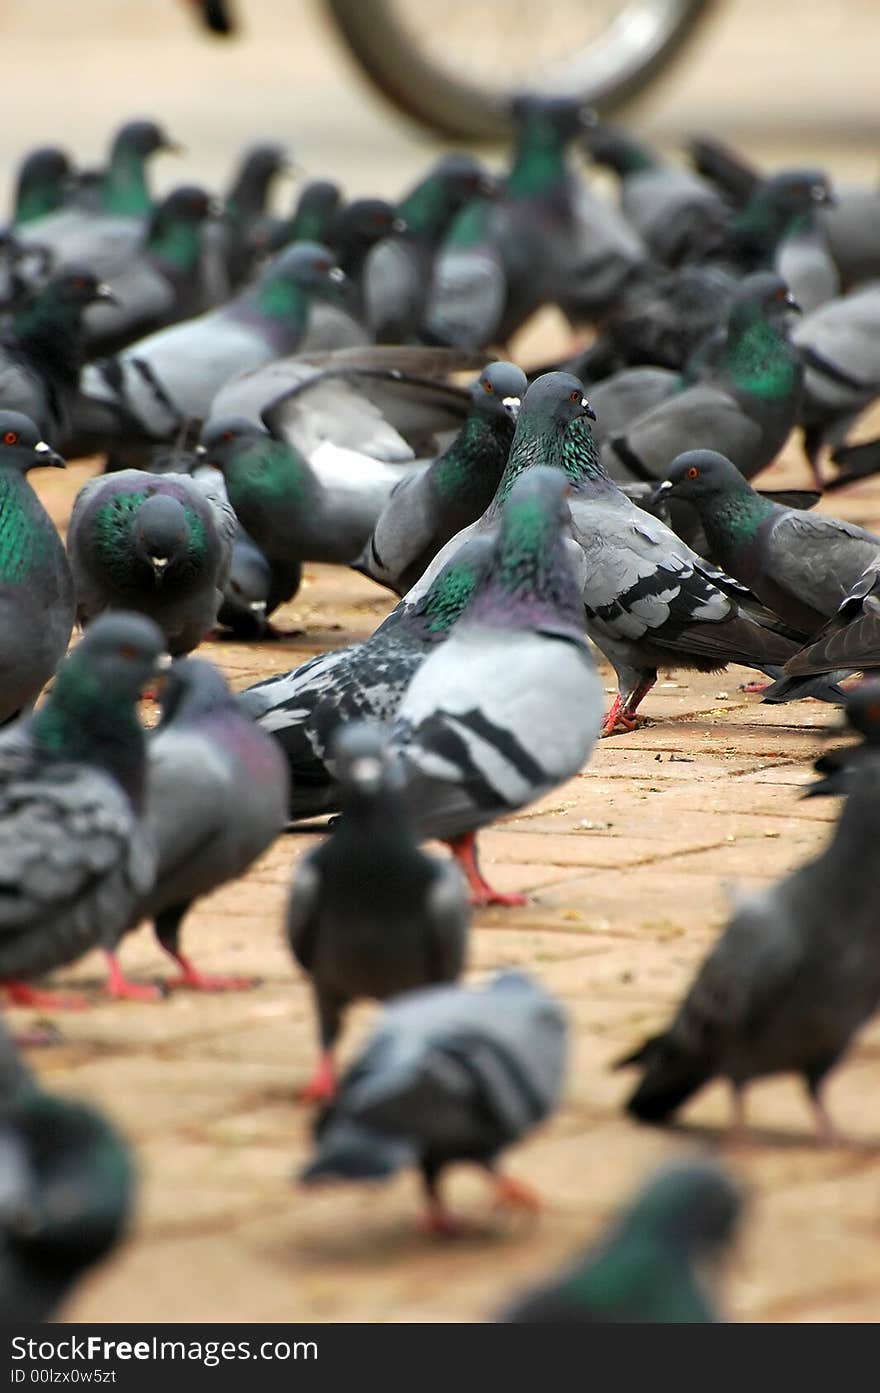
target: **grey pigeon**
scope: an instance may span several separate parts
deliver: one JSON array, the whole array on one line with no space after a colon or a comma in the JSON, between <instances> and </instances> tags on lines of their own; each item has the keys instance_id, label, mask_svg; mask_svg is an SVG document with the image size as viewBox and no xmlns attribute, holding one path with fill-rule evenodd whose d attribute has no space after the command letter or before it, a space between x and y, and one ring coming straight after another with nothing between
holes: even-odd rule
<instances>
[{"instance_id":1,"label":"grey pigeon","mask_svg":"<svg viewBox=\"0 0 880 1393\"><path fill-rule=\"evenodd\" d=\"M401 481L396 469L368 458L342 458L341 468L315 468L291 445L244 419L216 418L203 430L199 450L202 460L222 473L229 501L246 531L270 559L288 563L311 561L348 564L359 556L393 488Z\"/></svg>"},{"instance_id":2,"label":"grey pigeon","mask_svg":"<svg viewBox=\"0 0 880 1393\"><path fill-rule=\"evenodd\" d=\"M342 819L329 838L298 864L287 910L287 937L295 959L311 978L317 1008L321 1053L318 1070L302 1096L310 1101L327 1100L337 1091L332 1054L346 1005L363 997L385 999L420 987L455 981L464 970L469 913L464 885L455 868L418 849L398 782L387 754L387 735L374 726L356 722L345 727L334 740L334 760L341 791Z\"/></svg>"},{"instance_id":3,"label":"grey pigeon","mask_svg":"<svg viewBox=\"0 0 880 1393\"><path fill-rule=\"evenodd\" d=\"M327 245L333 218L342 201L341 190L336 183L326 180L315 180L303 185L290 218L276 218L266 215L257 219L250 232L250 242L255 252L277 252L294 243L302 241L315 242Z\"/></svg>"},{"instance_id":4,"label":"grey pigeon","mask_svg":"<svg viewBox=\"0 0 880 1393\"><path fill-rule=\"evenodd\" d=\"M867 761L876 761L880 748L880 681L865 681L847 694L844 712L848 733L861 736L861 742L826 752L815 760L813 768L820 778L806 787L803 797L847 795L850 790L855 773ZM825 734L832 735L830 728Z\"/></svg>"},{"instance_id":5,"label":"grey pigeon","mask_svg":"<svg viewBox=\"0 0 880 1393\"><path fill-rule=\"evenodd\" d=\"M729 457L747 479L774 460L796 422L801 396L802 370L798 354L787 336L786 318L795 305L782 279L770 272L749 276L736 291L730 310L727 331L716 362L700 374L700 381L665 399L603 442L602 460L610 476L621 480L663 478L671 461L684 450L701 446L718 450Z\"/></svg>"},{"instance_id":6,"label":"grey pigeon","mask_svg":"<svg viewBox=\"0 0 880 1393\"><path fill-rule=\"evenodd\" d=\"M61 208L68 197L73 170L67 152L57 147L39 147L30 152L20 164L17 172L12 221L14 225L36 222Z\"/></svg>"},{"instance_id":7,"label":"grey pigeon","mask_svg":"<svg viewBox=\"0 0 880 1393\"><path fill-rule=\"evenodd\" d=\"M493 555L468 606L447 640L419 667L399 707L394 727L394 747L419 835L446 840L465 873L475 904L523 904L526 897L493 891L478 869L475 834L481 827L520 810L577 773L588 759L601 725L602 687L583 633L581 582L565 540L571 528L565 479L558 471L534 468L515 484L503 508Z\"/></svg>"},{"instance_id":8,"label":"grey pigeon","mask_svg":"<svg viewBox=\"0 0 880 1393\"><path fill-rule=\"evenodd\" d=\"M444 1170L456 1162L474 1163L489 1173L499 1205L534 1212L539 1200L530 1188L499 1171L501 1153L544 1121L559 1106L567 1064L567 1021L561 1004L528 975L508 971L475 990L449 986L409 993L388 1005L376 1029L342 1081L336 1101L317 1121L315 1154L300 1176L301 1184L385 1180L406 1166L418 1166L428 1200L422 1228L436 1235L456 1235L469 1226L443 1204L439 1187Z\"/></svg>"},{"instance_id":9,"label":"grey pigeon","mask_svg":"<svg viewBox=\"0 0 880 1393\"><path fill-rule=\"evenodd\" d=\"M802 680L817 674L845 671L873 671L880 668L880 557L870 564L845 597L837 612L819 632L814 639L786 662L784 671L796 693Z\"/></svg>"},{"instance_id":10,"label":"grey pigeon","mask_svg":"<svg viewBox=\"0 0 880 1393\"><path fill-rule=\"evenodd\" d=\"M502 1323L555 1324L632 1323L713 1323L719 1321L706 1278L706 1267L718 1259L733 1240L742 1209L742 1192L729 1173L711 1161L697 1159L672 1162L654 1172L612 1222L602 1238L565 1270L513 1301L496 1319Z\"/></svg>"},{"instance_id":11,"label":"grey pigeon","mask_svg":"<svg viewBox=\"0 0 880 1393\"><path fill-rule=\"evenodd\" d=\"M150 616L162 628L172 656L194 649L217 619L229 570L236 524L235 515L221 491L211 492L183 474L154 475L138 470L125 470L86 482L75 499L66 541L76 588L77 614L84 625L107 609L133 609Z\"/></svg>"},{"instance_id":12,"label":"grey pigeon","mask_svg":"<svg viewBox=\"0 0 880 1393\"><path fill-rule=\"evenodd\" d=\"M420 578L429 563L452 536L480 516L491 502L504 471L520 403L528 385L523 371L511 363L495 362L485 368L471 389L471 411L456 438L425 472L403 479L394 489L380 515L356 568L402 595Z\"/></svg>"},{"instance_id":13,"label":"grey pigeon","mask_svg":"<svg viewBox=\"0 0 880 1393\"><path fill-rule=\"evenodd\" d=\"M801 420L804 430L804 447L816 477L820 479L819 464L822 447L840 445L856 416L880 393L880 286L874 284L823 305L804 318L791 334L804 362L804 397Z\"/></svg>"},{"instance_id":14,"label":"grey pigeon","mask_svg":"<svg viewBox=\"0 0 880 1393\"><path fill-rule=\"evenodd\" d=\"M391 721L412 677L428 653L446 638L469 601L491 551L491 539L476 538L460 547L417 603L401 602L370 638L362 642L317 656L292 672L266 679L240 693L237 700L244 710L275 736L287 757L291 778L291 817L300 818L339 810L339 785L335 775L333 740L340 727L354 720Z\"/></svg>"},{"instance_id":15,"label":"grey pigeon","mask_svg":"<svg viewBox=\"0 0 880 1393\"><path fill-rule=\"evenodd\" d=\"M306 336L312 302L323 297L338 298L345 275L334 264L330 251L316 244L303 243L289 249L267 265L257 282L223 306L140 339L116 357L87 366L82 375L77 427L85 438L160 441L175 438L186 423L206 419L216 392L234 374L294 351Z\"/></svg>"},{"instance_id":16,"label":"grey pigeon","mask_svg":"<svg viewBox=\"0 0 880 1393\"><path fill-rule=\"evenodd\" d=\"M244 874L283 828L287 818L288 782L286 763L277 745L236 704L221 673L212 664L196 659L180 659L169 668L162 696L162 719L149 740L145 823L159 853L154 885L137 906L137 919L152 918L159 943L179 965L182 973L175 985L206 991L243 988L253 984L245 978L209 976L199 972L180 945L181 923L195 900Z\"/></svg>"},{"instance_id":17,"label":"grey pigeon","mask_svg":"<svg viewBox=\"0 0 880 1393\"><path fill-rule=\"evenodd\" d=\"M27 1325L50 1319L84 1273L104 1259L121 1239L130 1220L135 1194L135 1173L130 1148L110 1122L90 1105L44 1093L16 1056L10 1040L0 1026L0 1306L5 1321Z\"/></svg>"},{"instance_id":18,"label":"grey pigeon","mask_svg":"<svg viewBox=\"0 0 880 1393\"><path fill-rule=\"evenodd\" d=\"M294 597L301 583L301 568L299 563L271 562L240 526L235 536L229 573L217 619L218 625L241 640L268 639L280 636L278 630L268 622L276 609Z\"/></svg>"},{"instance_id":19,"label":"grey pigeon","mask_svg":"<svg viewBox=\"0 0 880 1393\"><path fill-rule=\"evenodd\" d=\"M0 411L0 725L34 702L66 652L74 620L74 590L72 577L61 537L25 475L32 468L64 465L64 461L41 439L33 421L17 412Z\"/></svg>"},{"instance_id":20,"label":"grey pigeon","mask_svg":"<svg viewBox=\"0 0 880 1393\"><path fill-rule=\"evenodd\" d=\"M824 515L784 507L757 493L728 459L712 450L687 451L673 461L656 495L686 501L697 510L714 560L730 574L750 588L760 601L794 627L812 635L833 615L868 565L880 557L880 537L848 522Z\"/></svg>"},{"instance_id":21,"label":"grey pigeon","mask_svg":"<svg viewBox=\"0 0 880 1393\"><path fill-rule=\"evenodd\" d=\"M669 1027L619 1063L641 1068L642 1078L627 1104L628 1111L641 1122L664 1123L689 1097L717 1076L731 1082L739 1121L743 1089L751 1080L783 1072L802 1076L814 1110L819 1140L834 1140L832 1123L820 1095L828 1072L841 1060L858 1028L875 1013L880 1002L880 947L877 936L875 850L880 832L880 763L867 760L854 776L849 794L830 844L815 860L742 903L704 962Z\"/></svg>"},{"instance_id":22,"label":"grey pigeon","mask_svg":"<svg viewBox=\"0 0 880 1393\"><path fill-rule=\"evenodd\" d=\"M880 221L880 186L835 186L836 204L820 209L820 222L830 250L839 271L845 291L880 278L880 240L877 235L877 228Z\"/></svg>"},{"instance_id":23,"label":"grey pigeon","mask_svg":"<svg viewBox=\"0 0 880 1393\"><path fill-rule=\"evenodd\" d=\"M252 270L254 250L252 233L266 213L272 185L280 175L293 170L292 162L282 146L272 143L260 143L246 151L236 170L231 184L223 199L224 218L210 232L210 255L218 260L217 270L225 283L226 298L237 291Z\"/></svg>"},{"instance_id":24,"label":"grey pigeon","mask_svg":"<svg viewBox=\"0 0 880 1393\"><path fill-rule=\"evenodd\" d=\"M85 268L69 266L56 272L46 284L30 293L14 310L9 321L0 331L0 407L25 413L34 421L43 435L60 445L66 440L70 432L80 373L85 357L84 312L92 303L113 300L112 291Z\"/></svg>"},{"instance_id":25,"label":"grey pigeon","mask_svg":"<svg viewBox=\"0 0 880 1393\"><path fill-rule=\"evenodd\" d=\"M111 971L109 990L118 997L130 994L114 950L136 906L152 884L156 862L155 849L142 821L146 768L145 737L136 712L140 691L157 670L163 645L161 632L151 621L139 615L123 613L101 617L60 667L48 699L34 715L17 723L0 739L0 862L4 895L0 909L0 980L13 1001L33 1005L60 1005L58 999L28 987L26 981L74 961L96 946L108 954Z\"/></svg>"}]
</instances>

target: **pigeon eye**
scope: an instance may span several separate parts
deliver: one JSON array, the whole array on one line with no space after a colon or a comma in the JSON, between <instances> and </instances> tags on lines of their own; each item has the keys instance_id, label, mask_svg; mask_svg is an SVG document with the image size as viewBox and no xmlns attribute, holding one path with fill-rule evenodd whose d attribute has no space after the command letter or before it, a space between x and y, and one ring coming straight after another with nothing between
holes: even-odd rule
<instances>
[{"instance_id":1,"label":"pigeon eye","mask_svg":"<svg viewBox=\"0 0 880 1393\"><path fill-rule=\"evenodd\" d=\"M570 401L581 403L581 393L578 391L572 391L570 394Z\"/></svg>"},{"instance_id":2,"label":"pigeon eye","mask_svg":"<svg viewBox=\"0 0 880 1393\"><path fill-rule=\"evenodd\" d=\"M121 644L118 651L120 656L125 659L135 659L140 656L137 649L133 646L129 644Z\"/></svg>"},{"instance_id":3,"label":"pigeon eye","mask_svg":"<svg viewBox=\"0 0 880 1393\"><path fill-rule=\"evenodd\" d=\"M690 479L695 479L699 476L699 471L697 467L692 466L687 469L686 473L686 477Z\"/></svg>"},{"instance_id":4,"label":"pigeon eye","mask_svg":"<svg viewBox=\"0 0 880 1393\"><path fill-rule=\"evenodd\" d=\"M226 431L222 433L221 440L225 442L230 442L234 440L235 436L234 432L230 431Z\"/></svg>"},{"instance_id":5,"label":"pigeon eye","mask_svg":"<svg viewBox=\"0 0 880 1393\"><path fill-rule=\"evenodd\" d=\"M494 389L490 381L484 381L483 385L484 391L488 394L494 394Z\"/></svg>"},{"instance_id":6,"label":"pigeon eye","mask_svg":"<svg viewBox=\"0 0 880 1393\"><path fill-rule=\"evenodd\" d=\"M10 430L5 433L3 438L5 444L9 446L17 444L19 440L19 436L17 432Z\"/></svg>"}]
</instances>

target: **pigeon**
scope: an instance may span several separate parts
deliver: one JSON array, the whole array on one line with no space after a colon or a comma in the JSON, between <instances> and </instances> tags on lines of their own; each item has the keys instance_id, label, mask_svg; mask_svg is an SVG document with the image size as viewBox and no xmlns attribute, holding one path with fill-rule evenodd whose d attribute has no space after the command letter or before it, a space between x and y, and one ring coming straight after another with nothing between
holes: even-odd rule
<instances>
[{"instance_id":1,"label":"pigeon","mask_svg":"<svg viewBox=\"0 0 880 1393\"><path fill-rule=\"evenodd\" d=\"M788 337L786 325L787 314L796 307L784 282L775 273L765 272L746 278L733 297L724 344L718 350L718 360L700 374L701 381L667 398L603 442L602 459L608 474L620 480L664 478L668 465L683 450L704 445L718 450L732 460L745 477L750 478L774 459L795 424L801 397L802 371L799 356Z\"/></svg>"},{"instance_id":2,"label":"pigeon","mask_svg":"<svg viewBox=\"0 0 880 1393\"><path fill-rule=\"evenodd\" d=\"M402 601L370 638L346 648L319 655L296 670L261 681L237 695L240 706L279 741L288 761L291 778L290 816L296 819L339 810L340 796L333 755L333 740L339 728L355 720L391 721L414 674L430 650L445 640L469 601L492 551L490 538L476 538L460 547L417 603Z\"/></svg>"},{"instance_id":3,"label":"pigeon","mask_svg":"<svg viewBox=\"0 0 880 1393\"><path fill-rule=\"evenodd\" d=\"M715 186L733 208L742 209L747 205L761 183L762 176L744 157L713 137L697 136L687 141L687 150L690 161L697 172Z\"/></svg>"},{"instance_id":4,"label":"pigeon","mask_svg":"<svg viewBox=\"0 0 880 1393\"><path fill-rule=\"evenodd\" d=\"M116 352L137 338L200 312L206 305L206 292L202 270L202 233L205 222L214 210L213 202L203 190L189 185L176 188L157 205L149 220L139 252L109 283L115 301L90 306L85 313L85 331L89 354L93 357Z\"/></svg>"},{"instance_id":5,"label":"pigeon","mask_svg":"<svg viewBox=\"0 0 880 1393\"><path fill-rule=\"evenodd\" d=\"M777 258L787 239L813 229L817 211L833 202L833 194L825 175L821 170L797 168L785 170L757 181L743 206L733 211L720 236L711 235L704 251L705 257L741 275L763 270L779 269Z\"/></svg>"},{"instance_id":6,"label":"pigeon","mask_svg":"<svg viewBox=\"0 0 880 1393\"><path fill-rule=\"evenodd\" d=\"M17 412L0 411L0 725L32 705L66 652L74 621L74 585L64 546L54 524L25 476L30 469L46 466L64 467L64 460L41 439L33 421Z\"/></svg>"},{"instance_id":7,"label":"pigeon","mask_svg":"<svg viewBox=\"0 0 880 1393\"><path fill-rule=\"evenodd\" d=\"M820 481L819 460L823 447L840 445L856 416L880 394L880 287L875 284L821 306L805 317L792 333L792 338L804 361L804 401L800 419L804 430L804 448L816 478Z\"/></svg>"},{"instance_id":8,"label":"pigeon","mask_svg":"<svg viewBox=\"0 0 880 1393\"><path fill-rule=\"evenodd\" d=\"M55 212L25 224L20 230L24 242L34 241L50 249L59 264L82 264L101 280L117 274L136 251L143 234L144 220L152 209L152 200L146 178L146 163L159 150L175 151L179 149L156 124L150 121L134 121L123 126L114 138L107 169L98 175L90 193L83 189L70 201Z\"/></svg>"},{"instance_id":9,"label":"pigeon","mask_svg":"<svg viewBox=\"0 0 880 1393\"><path fill-rule=\"evenodd\" d=\"M195 900L243 874L282 830L287 818L288 794L287 764L276 743L238 708L221 673L211 663L190 658L177 660L168 670L162 695L162 718L149 739L145 824L159 852L155 883L138 905L134 922L151 918L159 943L181 968L181 977L170 985L205 991L240 989L254 984L246 978L208 976L199 972L180 946L181 923Z\"/></svg>"},{"instance_id":10,"label":"pigeon","mask_svg":"<svg viewBox=\"0 0 880 1393\"><path fill-rule=\"evenodd\" d=\"M820 209L819 218L822 230L846 291L880 278L880 241L877 236L877 229L880 218L880 186L835 187L835 204Z\"/></svg>"},{"instance_id":11,"label":"pigeon","mask_svg":"<svg viewBox=\"0 0 880 1393\"><path fill-rule=\"evenodd\" d=\"M62 208L68 196L73 170L68 155L62 149L55 147L41 147L34 150L22 161L17 174L12 221L15 226L36 222Z\"/></svg>"},{"instance_id":12,"label":"pigeon","mask_svg":"<svg viewBox=\"0 0 880 1393\"><path fill-rule=\"evenodd\" d=\"M465 888L456 868L419 850L387 750L387 736L378 726L357 722L345 725L334 741L334 758L344 815L330 837L298 864L287 908L287 939L295 960L311 978L318 1016L321 1056L317 1072L302 1094L306 1101L328 1101L336 1092L333 1052L347 1004L364 997L383 1000L420 987L455 982L464 970L469 916Z\"/></svg>"},{"instance_id":13,"label":"pigeon","mask_svg":"<svg viewBox=\"0 0 880 1393\"><path fill-rule=\"evenodd\" d=\"M280 634L268 621L279 606L290 601L298 592L301 581L301 566L297 563L271 562L240 526L236 530L229 573L217 619L218 626L229 631L239 640L270 639Z\"/></svg>"},{"instance_id":14,"label":"pigeon","mask_svg":"<svg viewBox=\"0 0 880 1393\"><path fill-rule=\"evenodd\" d=\"M323 296L335 297L345 279L326 247L304 242L288 249L266 267L258 281L224 306L140 339L116 357L89 365L82 374L78 428L86 436L90 430L101 440L115 433L123 439L163 441L176 438L185 423L206 419L215 393L234 374L295 350L306 332L312 301Z\"/></svg>"},{"instance_id":15,"label":"pigeon","mask_svg":"<svg viewBox=\"0 0 880 1393\"><path fill-rule=\"evenodd\" d=\"M856 773L831 842L819 856L783 880L743 901L705 960L670 1025L621 1061L618 1067L638 1066L643 1074L626 1107L641 1122L664 1123L693 1093L718 1076L730 1081L740 1125L743 1088L755 1078L793 1072L803 1077L814 1112L819 1140L834 1141L834 1128L820 1094L828 1072L840 1061L856 1031L880 1006L880 947L877 943L874 853L880 831L880 762L866 761Z\"/></svg>"},{"instance_id":16,"label":"pigeon","mask_svg":"<svg viewBox=\"0 0 880 1393\"><path fill-rule=\"evenodd\" d=\"M60 666L48 699L34 714L21 720L0 738L0 858L3 893L0 915L0 982L14 1003L50 1007L73 1003L30 987L27 981L78 959L94 947L103 947L110 964L110 994L119 997L140 994L124 977L114 949L136 906L152 885L156 863L155 849L142 820L146 764L145 736L136 712L141 690L159 669L163 645L161 632L149 619L133 613L102 616Z\"/></svg>"},{"instance_id":17,"label":"pigeon","mask_svg":"<svg viewBox=\"0 0 880 1393\"><path fill-rule=\"evenodd\" d=\"M70 434L81 368L85 357L84 313L91 304L113 302L112 290L86 269L72 266L57 271L44 286L31 292L14 310L10 320L0 331L0 407L28 414L43 435L61 445Z\"/></svg>"},{"instance_id":18,"label":"pigeon","mask_svg":"<svg viewBox=\"0 0 880 1393\"><path fill-rule=\"evenodd\" d=\"M855 772L867 761L876 760L880 746L880 681L866 681L847 693L844 713L847 726L851 732L862 737L861 743L847 746L825 753L814 761L814 770L821 777L805 789L803 797L847 795L850 790Z\"/></svg>"},{"instance_id":19,"label":"pigeon","mask_svg":"<svg viewBox=\"0 0 880 1393\"><path fill-rule=\"evenodd\" d=\"M691 450L674 459L656 496L684 500L696 509L709 544L711 556L725 571L750 588L760 601L796 629L812 635L832 616L868 565L880 557L880 538L860 527L832 517L784 507L757 493L723 454L710 450Z\"/></svg>"},{"instance_id":20,"label":"pigeon","mask_svg":"<svg viewBox=\"0 0 880 1393\"><path fill-rule=\"evenodd\" d=\"M524 373L512 363L495 362L485 368L471 388L471 411L456 438L425 472L404 478L393 491L381 513L370 538L355 568L402 595L420 578L429 563L452 536L482 515L492 500L506 464L520 403L528 385Z\"/></svg>"},{"instance_id":21,"label":"pigeon","mask_svg":"<svg viewBox=\"0 0 880 1393\"><path fill-rule=\"evenodd\" d=\"M602 686L584 636L580 581L565 542L571 528L565 479L558 471L535 467L516 482L504 504L492 557L467 608L444 643L417 670L397 710L393 742L418 834L446 841L465 874L475 904L525 904L526 896L495 891L480 874L476 850L477 829L528 805L576 774L586 762L601 728Z\"/></svg>"},{"instance_id":22,"label":"pigeon","mask_svg":"<svg viewBox=\"0 0 880 1393\"><path fill-rule=\"evenodd\" d=\"M880 668L880 556L867 568L845 597L837 612L808 645L804 646L786 662L784 672L792 680L791 687L797 693L800 680L822 673L870 671Z\"/></svg>"},{"instance_id":23,"label":"pigeon","mask_svg":"<svg viewBox=\"0 0 880 1393\"><path fill-rule=\"evenodd\" d=\"M301 1184L385 1180L406 1166L419 1167L428 1203L422 1226L429 1234L454 1236L468 1230L468 1223L445 1207L439 1190L443 1172L454 1162L472 1162L489 1174L499 1206L534 1213L540 1204L533 1190L499 1170L501 1152L545 1120L559 1106L567 1063L567 1021L562 1005L526 973L506 972L475 989L448 984L405 994L387 1006L371 1038L343 1078L335 1101L318 1117L315 1154L300 1175Z\"/></svg>"},{"instance_id":24,"label":"pigeon","mask_svg":"<svg viewBox=\"0 0 880 1393\"><path fill-rule=\"evenodd\" d=\"M195 649L216 620L230 566L236 517L221 491L212 493L183 474L154 475L138 470L125 470L88 481L80 490L73 504L67 543L76 589L77 617L85 625L107 609L129 609L146 614L161 627L172 657Z\"/></svg>"},{"instance_id":25,"label":"pigeon","mask_svg":"<svg viewBox=\"0 0 880 1393\"><path fill-rule=\"evenodd\" d=\"M393 488L400 483L400 474L395 468L367 459L344 460L342 469L315 468L291 445L243 419L215 418L202 433L200 447L202 460L222 472L230 502L245 529L270 560L291 563L303 560L344 564L357 560Z\"/></svg>"},{"instance_id":26,"label":"pigeon","mask_svg":"<svg viewBox=\"0 0 880 1393\"><path fill-rule=\"evenodd\" d=\"M728 1172L708 1160L694 1159L667 1164L653 1173L615 1220L600 1241L558 1275L515 1300L496 1318L501 1323L573 1324L612 1323L717 1323L719 1319L705 1281L705 1266L721 1257L735 1236L742 1209L742 1192Z\"/></svg>"},{"instance_id":27,"label":"pigeon","mask_svg":"<svg viewBox=\"0 0 880 1393\"><path fill-rule=\"evenodd\" d=\"M386 343L403 343L416 336L423 322L430 285L434 255L457 212L468 200L492 188L483 169L473 156L461 152L443 156L396 206L402 228L379 241L369 253L364 266L362 288L367 322L376 341Z\"/></svg>"},{"instance_id":28,"label":"pigeon","mask_svg":"<svg viewBox=\"0 0 880 1393\"><path fill-rule=\"evenodd\" d=\"M342 202L341 190L337 184L327 180L317 180L304 185L292 214L289 219L258 218L252 228L250 239L255 251L277 252L294 243L304 241L328 245L334 215Z\"/></svg>"},{"instance_id":29,"label":"pigeon","mask_svg":"<svg viewBox=\"0 0 880 1393\"><path fill-rule=\"evenodd\" d=\"M243 284L252 268L253 251L250 235L266 212L273 183L281 175L294 169L288 154L277 144L265 143L252 146L243 157L223 201L224 219L217 227L218 239L212 250L220 256L228 294L232 294Z\"/></svg>"},{"instance_id":30,"label":"pigeon","mask_svg":"<svg viewBox=\"0 0 880 1393\"><path fill-rule=\"evenodd\" d=\"M121 1240L130 1222L135 1197L135 1170L129 1145L106 1118L88 1104L45 1093L17 1057L10 1041L0 1027L0 1306L5 1321L27 1325L49 1320L83 1274L106 1257Z\"/></svg>"},{"instance_id":31,"label":"pigeon","mask_svg":"<svg viewBox=\"0 0 880 1393\"><path fill-rule=\"evenodd\" d=\"M455 219L434 259L431 283L424 311L423 336L429 342L467 350L475 350L498 339L507 304L508 286L501 243L493 237L496 193L470 199Z\"/></svg>"}]
</instances>

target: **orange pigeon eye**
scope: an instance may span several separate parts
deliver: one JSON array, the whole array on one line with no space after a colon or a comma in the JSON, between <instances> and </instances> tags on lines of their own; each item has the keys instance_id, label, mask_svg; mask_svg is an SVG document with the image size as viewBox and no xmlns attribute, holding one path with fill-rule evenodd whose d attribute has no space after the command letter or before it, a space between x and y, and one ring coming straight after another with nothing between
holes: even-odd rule
<instances>
[{"instance_id":1,"label":"orange pigeon eye","mask_svg":"<svg viewBox=\"0 0 880 1393\"><path fill-rule=\"evenodd\" d=\"M484 391L489 394L494 394L494 389L490 381L484 381L483 384Z\"/></svg>"},{"instance_id":2,"label":"orange pigeon eye","mask_svg":"<svg viewBox=\"0 0 880 1393\"><path fill-rule=\"evenodd\" d=\"M687 478L694 479L698 477L699 471L697 467L691 465L686 472Z\"/></svg>"},{"instance_id":3,"label":"orange pigeon eye","mask_svg":"<svg viewBox=\"0 0 880 1393\"><path fill-rule=\"evenodd\" d=\"M570 394L570 401L580 403L581 399L581 393L578 391L572 391Z\"/></svg>"},{"instance_id":4,"label":"orange pigeon eye","mask_svg":"<svg viewBox=\"0 0 880 1393\"><path fill-rule=\"evenodd\" d=\"M17 432L9 430L4 435L4 443L9 446L14 445L19 442L19 436Z\"/></svg>"}]
</instances>

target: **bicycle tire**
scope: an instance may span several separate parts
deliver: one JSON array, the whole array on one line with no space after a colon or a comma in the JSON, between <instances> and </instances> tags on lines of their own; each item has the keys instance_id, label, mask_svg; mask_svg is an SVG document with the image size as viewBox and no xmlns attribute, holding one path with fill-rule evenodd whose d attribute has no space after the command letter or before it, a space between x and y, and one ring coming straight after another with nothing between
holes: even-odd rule
<instances>
[{"instance_id":1,"label":"bicycle tire","mask_svg":"<svg viewBox=\"0 0 880 1393\"><path fill-rule=\"evenodd\" d=\"M499 139L508 135L512 127L505 107L513 93L491 94L472 83L456 80L413 45L409 35L399 26L391 0L325 0L325 4L340 34L365 74L386 98L413 119L441 134L467 140ZM536 89L572 93L604 113L617 107L645 88L690 40L699 22L715 7L715 0L634 0L629 8L655 20L656 26L647 45L620 50L617 63L612 52L604 73L596 68L596 45L590 45L581 56L577 79L553 88L546 80Z\"/></svg>"}]
</instances>

